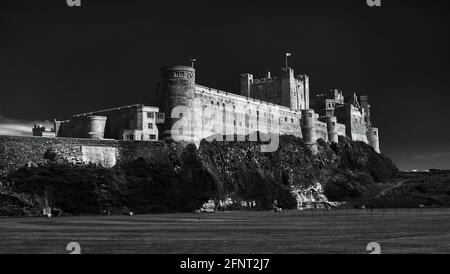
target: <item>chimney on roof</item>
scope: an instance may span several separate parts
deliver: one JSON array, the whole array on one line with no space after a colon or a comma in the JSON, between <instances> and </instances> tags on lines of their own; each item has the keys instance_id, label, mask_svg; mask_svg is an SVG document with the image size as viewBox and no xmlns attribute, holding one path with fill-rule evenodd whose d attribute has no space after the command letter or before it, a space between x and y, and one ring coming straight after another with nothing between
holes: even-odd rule
<instances>
[{"instance_id":1,"label":"chimney on roof","mask_svg":"<svg viewBox=\"0 0 450 274\"><path fill-rule=\"evenodd\" d=\"M271 73L269 70L267 73L267 78L270 79L271 77Z\"/></svg>"}]
</instances>

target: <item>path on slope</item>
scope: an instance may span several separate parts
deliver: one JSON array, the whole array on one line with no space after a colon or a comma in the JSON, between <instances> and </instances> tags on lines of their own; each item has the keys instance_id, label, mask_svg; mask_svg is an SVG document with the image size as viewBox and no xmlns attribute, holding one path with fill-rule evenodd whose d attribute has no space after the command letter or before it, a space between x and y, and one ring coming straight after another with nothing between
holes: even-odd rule
<instances>
[{"instance_id":1,"label":"path on slope","mask_svg":"<svg viewBox=\"0 0 450 274\"><path fill-rule=\"evenodd\" d=\"M395 184L388 187L379 192L381 193L377 194L375 198L378 199L386 195L388 192L393 190L403 185L407 180L408 179L402 179L395 183Z\"/></svg>"}]
</instances>

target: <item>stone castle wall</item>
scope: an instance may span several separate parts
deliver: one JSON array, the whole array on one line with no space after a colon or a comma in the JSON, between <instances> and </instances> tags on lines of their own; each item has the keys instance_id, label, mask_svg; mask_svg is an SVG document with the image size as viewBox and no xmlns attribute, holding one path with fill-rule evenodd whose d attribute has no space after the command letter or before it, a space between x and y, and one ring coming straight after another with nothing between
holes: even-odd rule
<instances>
[{"instance_id":1,"label":"stone castle wall","mask_svg":"<svg viewBox=\"0 0 450 274\"><path fill-rule=\"evenodd\" d=\"M173 146L181 146L185 144L180 144L160 142L138 142L107 140L76 139L68 138L55 138L20 136L0 136L0 178L9 173L25 166L44 164L47 160L43 157L49 149L53 150L57 155L71 163L77 163L84 164L93 163L101 165L105 167L111 167L120 162L140 157L147 158L161 158L161 155L167 155L167 150L173 149Z\"/></svg>"},{"instance_id":2,"label":"stone castle wall","mask_svg":"<svg viewBox=\"0 0 450 274\"><path fill-rule=\"evenodd\" d=\"M203 132L197 137L201 139L216 134L231 135L235 134L242 135L247 135L253 132L259 131L263 133L268 133L275 124L279 125L280 134L287 134L302 137L300 126L301 112L297 111L292 111L291 109L256 99L249 98L231 93L218 90L198 85L196 86L194 103L195 125L197 132ZM214 124L218 125L213 132L209 130L208 121L214 119Z\"/></svg>"},{"instance_id":3,"label":"stone castle wall","mask_svg":"<svg viewBox=\"0 0 450 274\"><path fill-rule=\"evenodd\" d=\"M339 136L346 136L346 126L343 124L337 123L336 125L336 129Z\"/></svg>"},{"instance_id":4,"label":"stone castle wall","mask_svg":"<svg viewBox=\"0 0 450 274\"><path fill-rule=\"evenodd\" d=\"M321 139L327 142L328 142L328 137L327 124L323 122L317 121L315 123L315 134L316 140L319 139Z\"/></svg>"},{"instance_id":5,"label":"stone castle wall","mask_svg":"<svg viewBox=\"0 0 450 274\"><path fill-rule=\"evenodd\" d=\"M163 136L168 139L198 143L203 139L214 136L235 136L251 135L257 132L303 137L302 124L302 112L309 104L309 81L307 76L299 76L295 78L292 69L284 69L281 78L276 77L259 80L253 80L253 76L249 74L241 75L241 95L195 84L195 70L191 67L175 66L162 68L162 79L160 83L158 92L160 100L161 110L166 114L165 128ZM315 116L309 128L310 142L314 142L318 139L328 140L327 124L320 121ZM268 97L273 99L281 95L281 101L289 99L291 103L276 104L267 100ZM261 95L265 100L256 99ZM262 90L254 91L261 86ZM346 134L343 130L337 131Z\"/></svg>"},{"instance_id":6,"label":"stone castle wall","mask_svg":"<svg viewBox=\"0 0 450 274\"><path fill-rule=\"evenodd\" d=\"M163 67L161 73L161 81L158 85L159 107L146 107L142 105L136 105L78 115L71 120L55 123L56 132L58 137L125 140L131 141L144 140L164 140L185 141L199 144L201 140L210 137L222 139L225 135L234 139L234 136L255 135L254 133L289 135L304 138L309 145L313 145L319 139L331 142L338 142L338 136L347 136L354 140L370 143L379 152L378 129L370 130L369 108L367 97L363 99L365 109L361 110L355 94L352 103L343 104L343 95L337 91L320 97L323 102L327 103L324 110L310 109L309 78L305 75L294 76L294 69L284 67L280 77L271 77L269 72L266 78L256 79L249 73L241 75L241 95L195 84L196 75L193 67L181 66ZM119 148L108 149L79 145L74 149L79 151L77 161L85 162L90 161L107 166L115 165L117 159L113 155L120 154ZM102 140L112 147L116 146L112 141ZM323 99L332 95L335 99ZM165 117L160 120L159 115Z\"/></svg>"}]
</instances>

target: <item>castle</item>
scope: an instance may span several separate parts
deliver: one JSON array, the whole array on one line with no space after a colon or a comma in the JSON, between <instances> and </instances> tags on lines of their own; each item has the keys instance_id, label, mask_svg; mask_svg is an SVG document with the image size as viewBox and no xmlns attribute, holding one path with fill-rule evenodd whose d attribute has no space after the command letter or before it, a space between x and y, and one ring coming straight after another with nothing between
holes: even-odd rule
<instances>
[{"instance_id":1,"label":"castle","mask_svg":"<svg viewBox=\"0 0 450 274\"><path fill-rule=\"evenodd\" d=\"M74 115L69 121L56 121L51 132L40 126L34 126L33 136L121 140L130 141L155 141L169 139L198 143L205 138L229 136L235 138L259 133L301 136L307 144L313 147L318 139L337 144L339 135L367 143L380 153L378 128L372 127L370 116L370 107L367 96L358 97L354 94L347 94L335 89L322 93L310 93L309 80L307 75L295 75L294 70L288 67L282 68L279 76L272 76L270 72L264 78L255 79L252 74L242 74L240 78L240 94L223 91L197 84L195 69L189 66L170 66L161 69L161 80L158 85L158 106L132 105Z\"/></svg>"}]
</instances>

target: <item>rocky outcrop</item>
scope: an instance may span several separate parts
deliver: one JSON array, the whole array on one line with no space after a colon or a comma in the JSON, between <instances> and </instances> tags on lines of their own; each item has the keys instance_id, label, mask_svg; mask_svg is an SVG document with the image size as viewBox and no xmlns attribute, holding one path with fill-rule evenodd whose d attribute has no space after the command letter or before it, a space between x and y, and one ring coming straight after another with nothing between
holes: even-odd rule
<instances>
[{"instance_id":1,"label":"rocky outcrop","mask_svg":"<svg viewBox=\"0 0 450 274\"><path fill-rule=\"evenodd\" d=\"M343 202L330 202L326 196L323 187L321 183L316 183L316 185L304 188L300 187L292 187L291 193L295 198L297 202L297 209L313 209L317 208L328 209L334 207L340 206Z\"/></svg>"},{"instance_id":2,"label":"rocky outcrop","mask_svg":"<svg viewBox=\"0 0 450 274\"><path fill-rule=\"evenodd\" d=\"M90 214L123 212L123 208L138 213L192 211L202 208L205 203L217 210L267 210L275 207L285 209L308 208L325 208L338 205L334 201L344 202L364 195L371 190L371 186L388 182L396 176L397 170L390 160L376 152L368 145L342 138L339 145L331 145L319 140L317 147L317 154L313 155L302 139L291 136L281 136L279 150L271 153L261 153L259 142L202 142L198 148L192 144L158 142L146 145L145 143L113 143L119 154L117 163L113 168L60 161L58 154L64 147L61 140L47 142L58 142L56 153L49 153L39 144L40 153L33 151L34 164L23 166L15 163L15 169L10 168L1 181L0 190L2 200L9 196L8 208L28 208L21 212L27 215L42 211L42 201L46 200L56 211L69 214ZM14 159L14 151L8 148L8 159ZM19 150L25 158L26 150ZM6 203L0 203L1 207Z\"/></svg>"},{"instance_id":3,"label":"rocky outcrop","mask_svg":"<svg viewBox=\"0 0 450 274\"><path fill-rule=\"evenodd\" d=\"M214 174L215 182L219 191L217 195L220 200L232 199L236 205L242 201L255 200L258 208L271 208L273 201L277 201L282 208L325 208L339 205L340 203L353 198L354 193L362 195L374 185L378 183L386 183L394 179L398 171L394 164L386 157L377 153L369 146L362 142L353 142L345 138L340 138L340 145L331 145L319 140L317 154L313 155L302 139L291 136L282 136L279 149L272 153L261 153L259 149L260 144L251 142L240 142L230 143L224 142L202 143L198 151L199 156L206 167ZM358 190L334 191L341 186L347 189L355 188ZM333 198L330 200L328 194Z\"/></svg>"}]
</instances>

